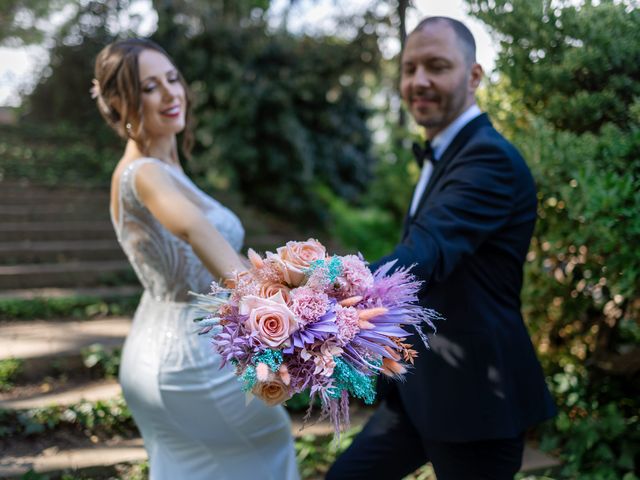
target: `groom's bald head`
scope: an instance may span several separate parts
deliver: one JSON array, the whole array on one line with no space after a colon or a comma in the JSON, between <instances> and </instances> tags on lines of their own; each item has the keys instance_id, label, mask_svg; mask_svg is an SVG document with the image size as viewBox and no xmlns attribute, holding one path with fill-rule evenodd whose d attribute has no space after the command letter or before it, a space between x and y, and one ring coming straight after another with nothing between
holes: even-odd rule
<instances>
[{"instance_id":1,"label":"groom's bald head","mask_svg":"<svg viewBox=\"0 0 640 480\"><path fill-rule=\"evenodd\" d=\"M432 16L422 20L410 34L411 35L417 32L427 29L435 24L441 23L445 23L453 30L466 62L468 66L469 66L476 62L476 44L473 35L464 23L449 17L441 16Z\"/></svg>"}]
</instances>

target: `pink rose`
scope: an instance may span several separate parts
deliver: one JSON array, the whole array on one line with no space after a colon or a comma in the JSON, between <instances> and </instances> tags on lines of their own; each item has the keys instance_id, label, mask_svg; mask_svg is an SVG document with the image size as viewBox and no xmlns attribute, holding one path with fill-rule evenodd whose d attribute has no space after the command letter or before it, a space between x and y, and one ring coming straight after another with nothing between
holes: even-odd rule
<instances>
[{"instance_id":1,"label":"pink rose","mask_svg":"<svg viewBox=\"0 0 640 480\"><path fill-rule=\"evenodd\" d=\"M289 388L278 375L270 371L267 380L263 381L258 381L252 389L252 393L263 400L268 406L274 406L282 403L289 399L292 395L289 390Z\"/></svg>"},{"instance_id":2,"label":"pink rose","mask_svg":"<svg viewBox=\"0 0 640 480\"><path fill-rule=\"evenodd\" d=\"M297 330L298 326L295 316L288 307L283 297L282 292L278 291L276 294L268 298L262 298L257 296L251 295L245 297L240 301L239 310L239 314L250 316L246 322L247 327L256 332L259 339L263 344L274 348L283 344L293 332Z\"/></svg>"},{"instance_id":3,"label":"pink rose","mask_svg":"<svg viewBox=\"0 0 640 480\"><path fill-rule=\"evenodd\" d=\"M277 248L277 254L285 264L291 286L298 286L304 281L304 271L310 267L312 263L318 260L324 260L326 256L326 249L320 242L314 239L308 239L306 242L300 242L290 241L283 247Z\"/></svg>"}]
</instances>

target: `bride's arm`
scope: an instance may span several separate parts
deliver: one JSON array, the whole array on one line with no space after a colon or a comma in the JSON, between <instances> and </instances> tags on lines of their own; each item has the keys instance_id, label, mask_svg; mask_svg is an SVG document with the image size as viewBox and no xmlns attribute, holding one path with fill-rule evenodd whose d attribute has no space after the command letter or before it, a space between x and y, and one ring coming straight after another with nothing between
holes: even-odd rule
<instances>
[{"instance_id":1,"label":"bride's arm","mask_svg":"<svg viewBox=\"0 0 640 480\"><path fill-rule=\"evenodd\" d=\"M172 233L190 244L195 253L200 259L208 270L217 278L229 278L234 270L246 270L241 258L213 225L209 222L200 208L193 203L179 188L169 174L157 165L147 164L141 166L135 178L135 186L140 200L150 211L159 222Z\"/></svg>"}]
</instances>

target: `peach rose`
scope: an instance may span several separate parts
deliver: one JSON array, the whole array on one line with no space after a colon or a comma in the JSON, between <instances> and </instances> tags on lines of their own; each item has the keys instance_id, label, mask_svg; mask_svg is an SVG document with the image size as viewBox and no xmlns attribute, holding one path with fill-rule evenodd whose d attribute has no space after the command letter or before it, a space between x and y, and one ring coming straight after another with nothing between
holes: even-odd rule
<instances>
[{"instance_id":1,"label":"peach rose","mask_svg":"<svg viewBox=\"0 0 640 480\"><path fill-rule=\"evenodd\" d=\"M258 296L265 298L269 298L275 295L279 292L281 293L286 303L290 305L290 290L287 286L280 283L270 282L265 282L260 285Z\"/></svg>"},{"instance_id":2,"label":"peach rose","mask_svg":"<svg viewBox=\"0 0 640 480\"><path fill-rule=\"evenodd\" d=\"M314 239L308 239L306 242L300 242L290 241L283 247L277 248L277 254L285 264L291 286L298 286L304 281L304 271L309 268L312 263L318 260L324 260L326 256L326 249L320 242Z\"/></svg>"},{"instance_id":3,"label":"peach rose","mask_svg":"<svg viewBox=\"0 0 640 480\"><path fill-rule=\"evenodd\" d=\"M291 396L288 386L284 383L280 377L272 372L269 372L269 378L265 381L258 381L252 389L252 393L263 400L268 406L274 406L282 403L289 399Z\"/></svg>"},{"instance_id":4,"label":"peach rose","mask_svg":"<svg viewBox=\"0 0 640 480\"><path fill-rule=\"evenodd\" d=\"M268 298L263 298L251 295L245 297L240 301L239 310L240 315L249 315L246 325L253 331L257 332L259 340L264 344L274 348L283 344L293 332L299 328L295 316L289 309L280 290L276 294Z\"/></svg>"}]
</instances>

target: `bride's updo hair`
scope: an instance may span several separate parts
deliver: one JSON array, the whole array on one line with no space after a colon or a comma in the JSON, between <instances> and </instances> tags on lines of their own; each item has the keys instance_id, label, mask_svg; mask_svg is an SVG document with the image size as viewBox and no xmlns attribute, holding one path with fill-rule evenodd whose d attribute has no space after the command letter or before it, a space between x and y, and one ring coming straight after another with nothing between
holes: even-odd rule
<instances>
[{"instance_id":1,"label":"bride's updo hair","mask_svg":"<svg viewBox=\"0 0 640 480\"><path fill-rule=\"evenodd\" d=\"M141 90L141 82L139 77L138 60L140 53L145 50L154 50L164 55L172 61L164 49L151 40L139 38L132 38L114 42L106 46L98 55L95 63L93 95L96 100L99 111L108 124L114 129L121 138L126 139L131 138L137 142L144 152L147 148L147 139L144 132L144 119L142 113ZM186 102L185 127L183 134L182 150L184 155L189 157L193 144L193 138L191 120L191 96L188 85L177 68L179 80L185 90Z\"/></svg>"}]
</instances>

